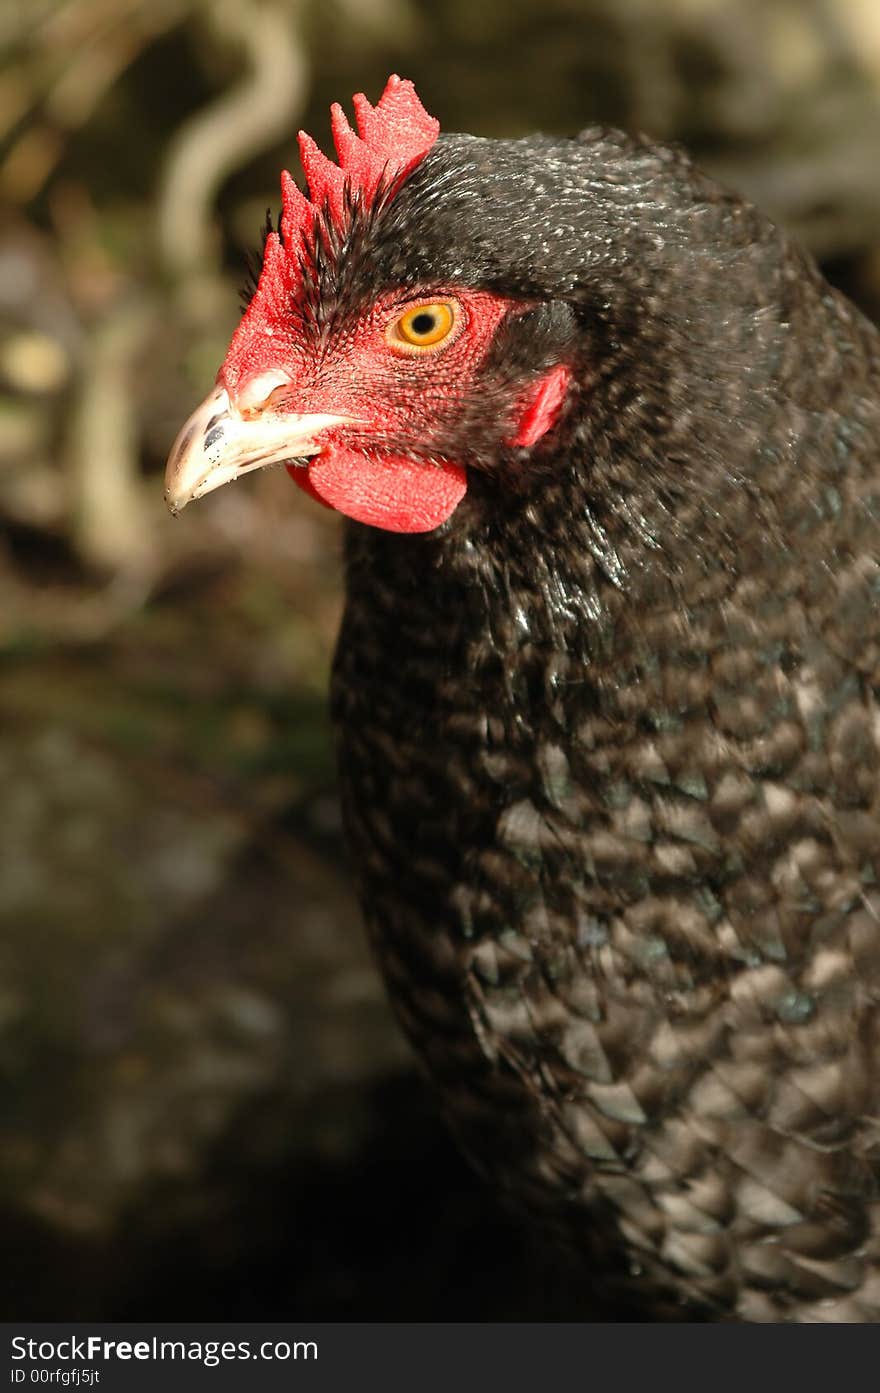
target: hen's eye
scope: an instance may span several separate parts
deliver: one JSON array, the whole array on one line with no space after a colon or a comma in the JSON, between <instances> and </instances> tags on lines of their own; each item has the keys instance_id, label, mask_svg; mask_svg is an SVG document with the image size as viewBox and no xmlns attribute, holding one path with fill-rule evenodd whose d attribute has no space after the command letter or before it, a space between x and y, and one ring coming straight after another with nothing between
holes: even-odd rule
<instances>
[{"instance_id":1,"label":"hen's eye","mask_svg":"<svg viewBox=\"0 0 880 1393\"><path fill-rule=\"evenodd\" d=\"M459 306L452 300L420 304L411 307L388 327L386 335L389 345L399 351L408 352L437 349L452 337L459 323Z\"/></svg>"}]
</instances>

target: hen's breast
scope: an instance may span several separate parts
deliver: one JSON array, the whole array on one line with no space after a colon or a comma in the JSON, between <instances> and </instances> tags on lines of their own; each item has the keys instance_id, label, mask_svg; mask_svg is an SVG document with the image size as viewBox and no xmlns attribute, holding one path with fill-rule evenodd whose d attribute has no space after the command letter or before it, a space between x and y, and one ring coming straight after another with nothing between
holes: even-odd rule
<instances>
[{"instance_id":1,"label":"hen's breast","mask_svg":"<svg viewBox=\"0 0 880 1393\"><path fill-rule=\"evenodd\" d=\"M499 1186L587 1250L617 1248L639 1283L671 1286L683 1300L747 1320L872 1320L880 1315L880 1210L877 1202L880 1084L880 949L878 723L871 676L859 672L854 630L838 622L833 643L822 637L827 618L777 576L763 586L706 579L687 608L647 607L608 626L602 658L578 656L576 642L547 642L547 627L493 589L449 589L430 567L408 586L379 543L355 554L334 682L346 820L365 914L397 1013L438 1084L463 1145Z\"/></svg>"}]
</instances>

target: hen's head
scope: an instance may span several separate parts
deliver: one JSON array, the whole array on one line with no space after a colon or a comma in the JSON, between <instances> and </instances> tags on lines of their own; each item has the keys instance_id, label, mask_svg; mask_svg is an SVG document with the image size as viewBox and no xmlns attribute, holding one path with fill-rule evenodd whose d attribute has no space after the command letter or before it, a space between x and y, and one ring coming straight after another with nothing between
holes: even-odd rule
<instances>
[{"instance_id":1,"label":"hen's head","mask_svg":"<svg viewBox=\"0 0 880 1393\"><path fill-rule=\"evenodd\" d=\"M676 152L596 129L574 140L544 137L502 141L440 134L409 83L392 76L377 106L355 96L356 134L338 106L332 110L338 165L326 158L306 134L299 138L309 197L285 173L279 225L266 237L262 273L210 394L181 430L169 457L166 497L174 510L251 470L282 461L305 491L354 519L396 532L425 532L445 523L469 489L484 500L496 490L519 494L573 458L588 459L591 478L599 479L598 461L620 459L620 441L640 477L652 459L667 460L698 423L704 453L729 451L731 403L746 371L756 383L770 324L763 293L774 276L757 262L777 259L770 236L760 257L752 210L725 196Z\"/></svg>"},{"instance_id":2,"label":"hen's head","mask_svg":"<svg viewBox=\"0 0 880 1393\"><path fill-rule=\"evenodd\" d=\"M338 105L331 112L338 165L326 158L306 134L300 136L301 157L310 193L306 198L286 171L282 177L282 211L277 229L266 236L262 272L211 393L181 430L169 457L166 497L175 511L232 479L269 463L286 462L295 481L320 500L352 518L399 532L429 531L447 519L467 490L467 465L485 463L499 452L530 448L554 425L564 405L571 369L565 358L529 321L535 308L528 299L492 289L490 276L470 275L455 251L455 210L444 210L442 166L422 197L407 187L437 141L440 126L424 110L411 83L392 76L376 108L360 95L353 98L359 134L352 131Z\"/></svg>"}]
</instances>

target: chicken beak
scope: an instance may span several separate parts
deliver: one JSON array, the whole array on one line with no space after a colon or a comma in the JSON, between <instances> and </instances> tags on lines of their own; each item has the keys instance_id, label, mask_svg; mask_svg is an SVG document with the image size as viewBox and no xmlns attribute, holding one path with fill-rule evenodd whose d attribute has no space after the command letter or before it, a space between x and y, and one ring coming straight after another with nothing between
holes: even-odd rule
<instances>
[{"instance_id":1,"label":"chicken beak","mask_svg":"<svg viewBox=\"0 0 880 1393\"><path fill-rule=\"evenodd\" d=\"M242 414L234 407L225 388L218 386L194 411L178 434L168 458L165 479L165 500L172 514L177 514L190 502L252 471L274 463L291 462L318 454L322 447L321 434L330 427L342 425L347 418L322 414L294 415L267 410Z\"/></svg>"}]
</instances>

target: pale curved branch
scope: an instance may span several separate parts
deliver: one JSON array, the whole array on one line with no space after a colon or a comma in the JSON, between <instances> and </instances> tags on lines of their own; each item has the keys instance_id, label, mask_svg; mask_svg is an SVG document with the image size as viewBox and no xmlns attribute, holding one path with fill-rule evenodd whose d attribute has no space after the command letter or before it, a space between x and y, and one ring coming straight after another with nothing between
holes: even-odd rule
<instances>
[{"instance_id":1,"label":"pale curved branch","mask_svg":"<svg viewBox=\"0 0 880 1393\"><path fill-rule=\"evenodd\" d=\"M170 148L159 193L157 232L160 257L164 268L177 278L204 271L215 263L212 212L217 192L226 178L256 152L288 133L305 102L308 82L308 64L296 27L298 8L286 0L224 0L209 6L205 14L217 37L242 48L250 69L244 79L232 90L190 119L179 131Z\"/></svg>"},{"instance_id":2,"label":"pale curved branch","mask_svg":"<svg viewBox=\"0 0 880 1393\"><path fill-rule=\"evenodd\" d=\"M131 385L135 374L135 365L155 321L156 310L140 296L116 306L92 332L76 406L70 421L69 454L71 501L74 537L78 552L89 564L109 573L144 570L152 561L153 539L146 521L138 458L139 447L135 400Z\"/></svg>"}]
</instances>

